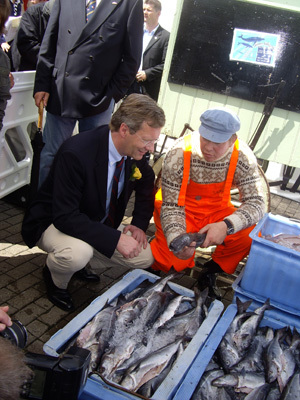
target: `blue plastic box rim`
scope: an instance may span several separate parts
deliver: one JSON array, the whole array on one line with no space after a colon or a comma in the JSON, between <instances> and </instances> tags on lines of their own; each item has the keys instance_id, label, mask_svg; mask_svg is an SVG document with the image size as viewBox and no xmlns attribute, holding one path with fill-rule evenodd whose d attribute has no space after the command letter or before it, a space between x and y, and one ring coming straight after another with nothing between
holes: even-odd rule
<instances>
[{"instance_id":1,"label":"blue plastic box rim","mask_svg":"<svg viewBox=\"0 0 300 400\"><path fill-rule=\"evenodd\" d=\"M287 231L283 233L297 234L296 233L300 234L300 223L279 215L275 215L271 213L266 213L262 219L258 222L254 229L250 232L249 236L256 241L272 248L278 249L278 247L285 251L285 252L290 253L300 258L300 252L296 250L283 246L277 243L271 241L259 236L259 232L263 235L269 234L265 230L265 225L268 219L269 220L276 223L283 223ZM272 231L273 236L277 234L282 233L282 229L278 229L278 231Z\"/></svg>"},{"instance_id":2,"label":"blue plastic box rim","mask_svg":"<svg viewBox=\"0 0 300 400\"><path fill-rule=\"evenodd\" d=\"M57 356L59 355L65 344L77 334L80 329L84 326L103 308L107 301L111 302L122 293L126 293L134 289L146 279L154 283L159 277L146 271L136 269L130 272L103 294L95 299L92 303L68 323L65 327L54 334L44 346L43 349L46 354ZM179 385L197 354L204 344L213 328L219 319L224 307L222 301L214 300L209 308L207 316L194 336L184 351L175 363L165 379L150 399L157 400L171 400ZM121 386L117 385L119 389L114 386L108 384L95 375L92 375L88 380L87 384L79 400L91 399L108 400L135 399L139 398L133 393L129 393L123 390ZM173 282L168 282L170 288L180 294L190 296L194 296L194 292ZM88 393L89 389L92 392Z\"/></svg>"}]
</instances>

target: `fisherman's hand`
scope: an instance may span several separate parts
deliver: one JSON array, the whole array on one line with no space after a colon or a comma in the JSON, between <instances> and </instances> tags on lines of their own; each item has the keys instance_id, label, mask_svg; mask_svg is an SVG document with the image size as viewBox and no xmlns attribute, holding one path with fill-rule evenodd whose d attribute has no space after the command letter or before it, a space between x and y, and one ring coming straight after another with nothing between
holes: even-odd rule
<instances>
[{"instance_id":1,"label":"fisherman's hand","mask_svg":"<svg viewBox=\"0 0 300 400\"><path fill-rule=\"evenodd\" d=\"M219 245L223 243L227 235L227 225L222 221L215 223L209 224L202 228L199 232L200 233L206 233L206 238L202 246L204 248L214 245Z\"/></svg>"},{"instance_id":2,"label":"fisherman's hand","mask_svg":"<svg viewBox=\"0 0 300 400\"><path fill-rule=\"evenodd\" d=\"M137 227L133 225L128 225L123 229L123 233L125 234L128 232L130 232L133 238L137 240L145 250L148 244L147 237L144 231Z\"/></svg>"},{"instance_id":3,"label":"fisherman's hand","mask_svg":"<svg viewBox=\"0 0 300 400\"><path fill-rule=\"evenodd\" d=\"M178 258L184 260L186 260L190 258L194 255L196 246L196 242L192 242L189 246L185 246L180 252L172 253Z\"/></svg>"},{"instance_id":4,"label":"fisherman's hand","mask_svg":"<svg viewBox=\"0 0 300 400\"><path fill-rule=\"evenodd\" d=\"M40 105L40 103L43 99L44 104L44 108L45 106L46 108L49 97L49 93L47 92L36 92L34 96L36 106L39 107Z\"/></svg>"},{"instance_id":5,"label":"fisherman's hand","mask_svg":"<svg viewBox=\"0 0 300 400\"><path fill-rule=\"evenodd\" d=\"M136 75L136 79L138 82L142 82L146 80L147 79L145 71L141 70L142 71L138 71L138 73Z\"/></svg>"},{"instance_id":6,"label":"fisherman's hand","mask_svg":"<svg viewBox=\"0 0 300 400\"><path fill-rule=\"evenodd\" d=\"M0 307L0 331L3 331L7 326L11 326L12 324L12 323L11 319L7 313L9 308L8 306L2 306L4 307Z\"/></svg>"},{"instance_id":7,"label":"fisherman's hand","mask_svg":"<svg viewBox=\"0 0 300 400\"><path fill-rule=\"evenodd\" d=\"M125 258L133 258L138 256L141 251L142 247L142 244L141 244L135 239L131 236L127 234L121 233L121 235L116 248L124 257Z\"/></svg>"}]
</instances>

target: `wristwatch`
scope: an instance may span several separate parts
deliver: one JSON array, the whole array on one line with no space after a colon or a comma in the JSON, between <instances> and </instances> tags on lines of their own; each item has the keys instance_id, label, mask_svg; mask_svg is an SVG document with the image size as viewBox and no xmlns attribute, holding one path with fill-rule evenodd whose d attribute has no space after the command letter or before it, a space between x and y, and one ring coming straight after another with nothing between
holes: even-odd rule
<instances>
[{"instance_id":1,"label":"wristwatch","mask_svg":"<svg viewBox=\"0 0 300 400\"><path fill-rule=\"evenodd\" d=\"M227 226L227 235L233 234L234 232L234 228L232 224L228 219L225 219L223 220Z\"/></svg>"}]
</instances>

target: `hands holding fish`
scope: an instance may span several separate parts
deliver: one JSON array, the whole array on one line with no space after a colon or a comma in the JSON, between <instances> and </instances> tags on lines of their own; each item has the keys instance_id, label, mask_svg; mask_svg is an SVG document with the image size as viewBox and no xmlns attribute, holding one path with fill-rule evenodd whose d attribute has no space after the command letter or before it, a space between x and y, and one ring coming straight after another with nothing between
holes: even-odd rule
<instances>
[{"instance_id":1,"label":"hands holding fish","mask_svg":"<svg viewBox=\"0 0 300 400\"><path fill-rule=\"evenodd\" d=\"M227 235L227 225L222 221L216 223L208 224L204 227L197 233L182 234L172 241L170 245L170 250L173 251L177 258L184 260L191 258L193 256L196 247L200 247L205 248L214 245L218 245L223 243L225 238Z\"/></svg>"},{"instance_id":2,"label":"hands holding fish","mask_svg":"<svg viewBox=\"0 0 300 400\"><path fill-rule=\"evenodd\" d=\"M133 225L127 225L124 229L121 235L117 246L117 250L126 258L133 258L139 255L143 246L144 250L147 246L147 238L145 232L139 228ZM130 233L131 235L127 234Z\"/></svg>"}]
</instances>

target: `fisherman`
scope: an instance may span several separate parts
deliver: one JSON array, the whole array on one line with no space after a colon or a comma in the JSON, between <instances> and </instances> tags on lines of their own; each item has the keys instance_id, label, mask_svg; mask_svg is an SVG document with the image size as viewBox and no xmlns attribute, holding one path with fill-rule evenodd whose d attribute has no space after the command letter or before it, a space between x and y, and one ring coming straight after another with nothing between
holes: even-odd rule
<instances>
[{"instance_id":1,"label":"fisherman","mask_svg":"<svg viewBox=\"0 0 300 400\"><path fill-rule=\"evenodd\" d=\"M225 272L230 274L234 272L239 262L249 253L251 242L249 234L256 224L264 215L265 207L260 176L256 158L248 145L238 138L236 133L240 128L240 121L237 115L227 108L207 109L200 117L201 124L198 130L178 139L172 149L166 154L162 170L162 181L161 188L157 193L155 201L154 220L156 227L155 237L150 244L155 261L151 268L168 272L172 266L178 271L188 268L192 268L195 264L194 258L196 244L195 240L178 252L171 252L170 248L172 241L182 234L199 232L207 235L201 247L217 246L210 260L204 264L203 268L198 280L199 289L210 286L210 295L216 298L221 298L215 283L217 273ZM230 191L232 187L238 187L240 195L241 205L237 210L230 201Z\"/></svg>"},{"instance_id":2,"label":"fisherman","mask_svg":"<svg viewBox=\"0 0 300 400\"><path fill-rule=\"evenodd\" d=\"M72 276L87 281L99 281L99 276L85 268L94 254L105 268L118 265L137 268L148 268L154 261L145 233L153 213L154 205L154 173L144 156L149 151L153 151L165 121L164 111L150 97L139 94L132 94L125 99L112 117L110 125L104 125L80 135L73 136L61 146L49 175L37 194L36 198L28 209L23 222L22 233L25 243L30 247L37 246L48 254L43 272L49 300L60 308L69 311L74 309L73 301L67 287ZM128 201L135 189L135 204L130 225L121 230L117 229L122 221Z\"/></svg>"}]
</instances>

